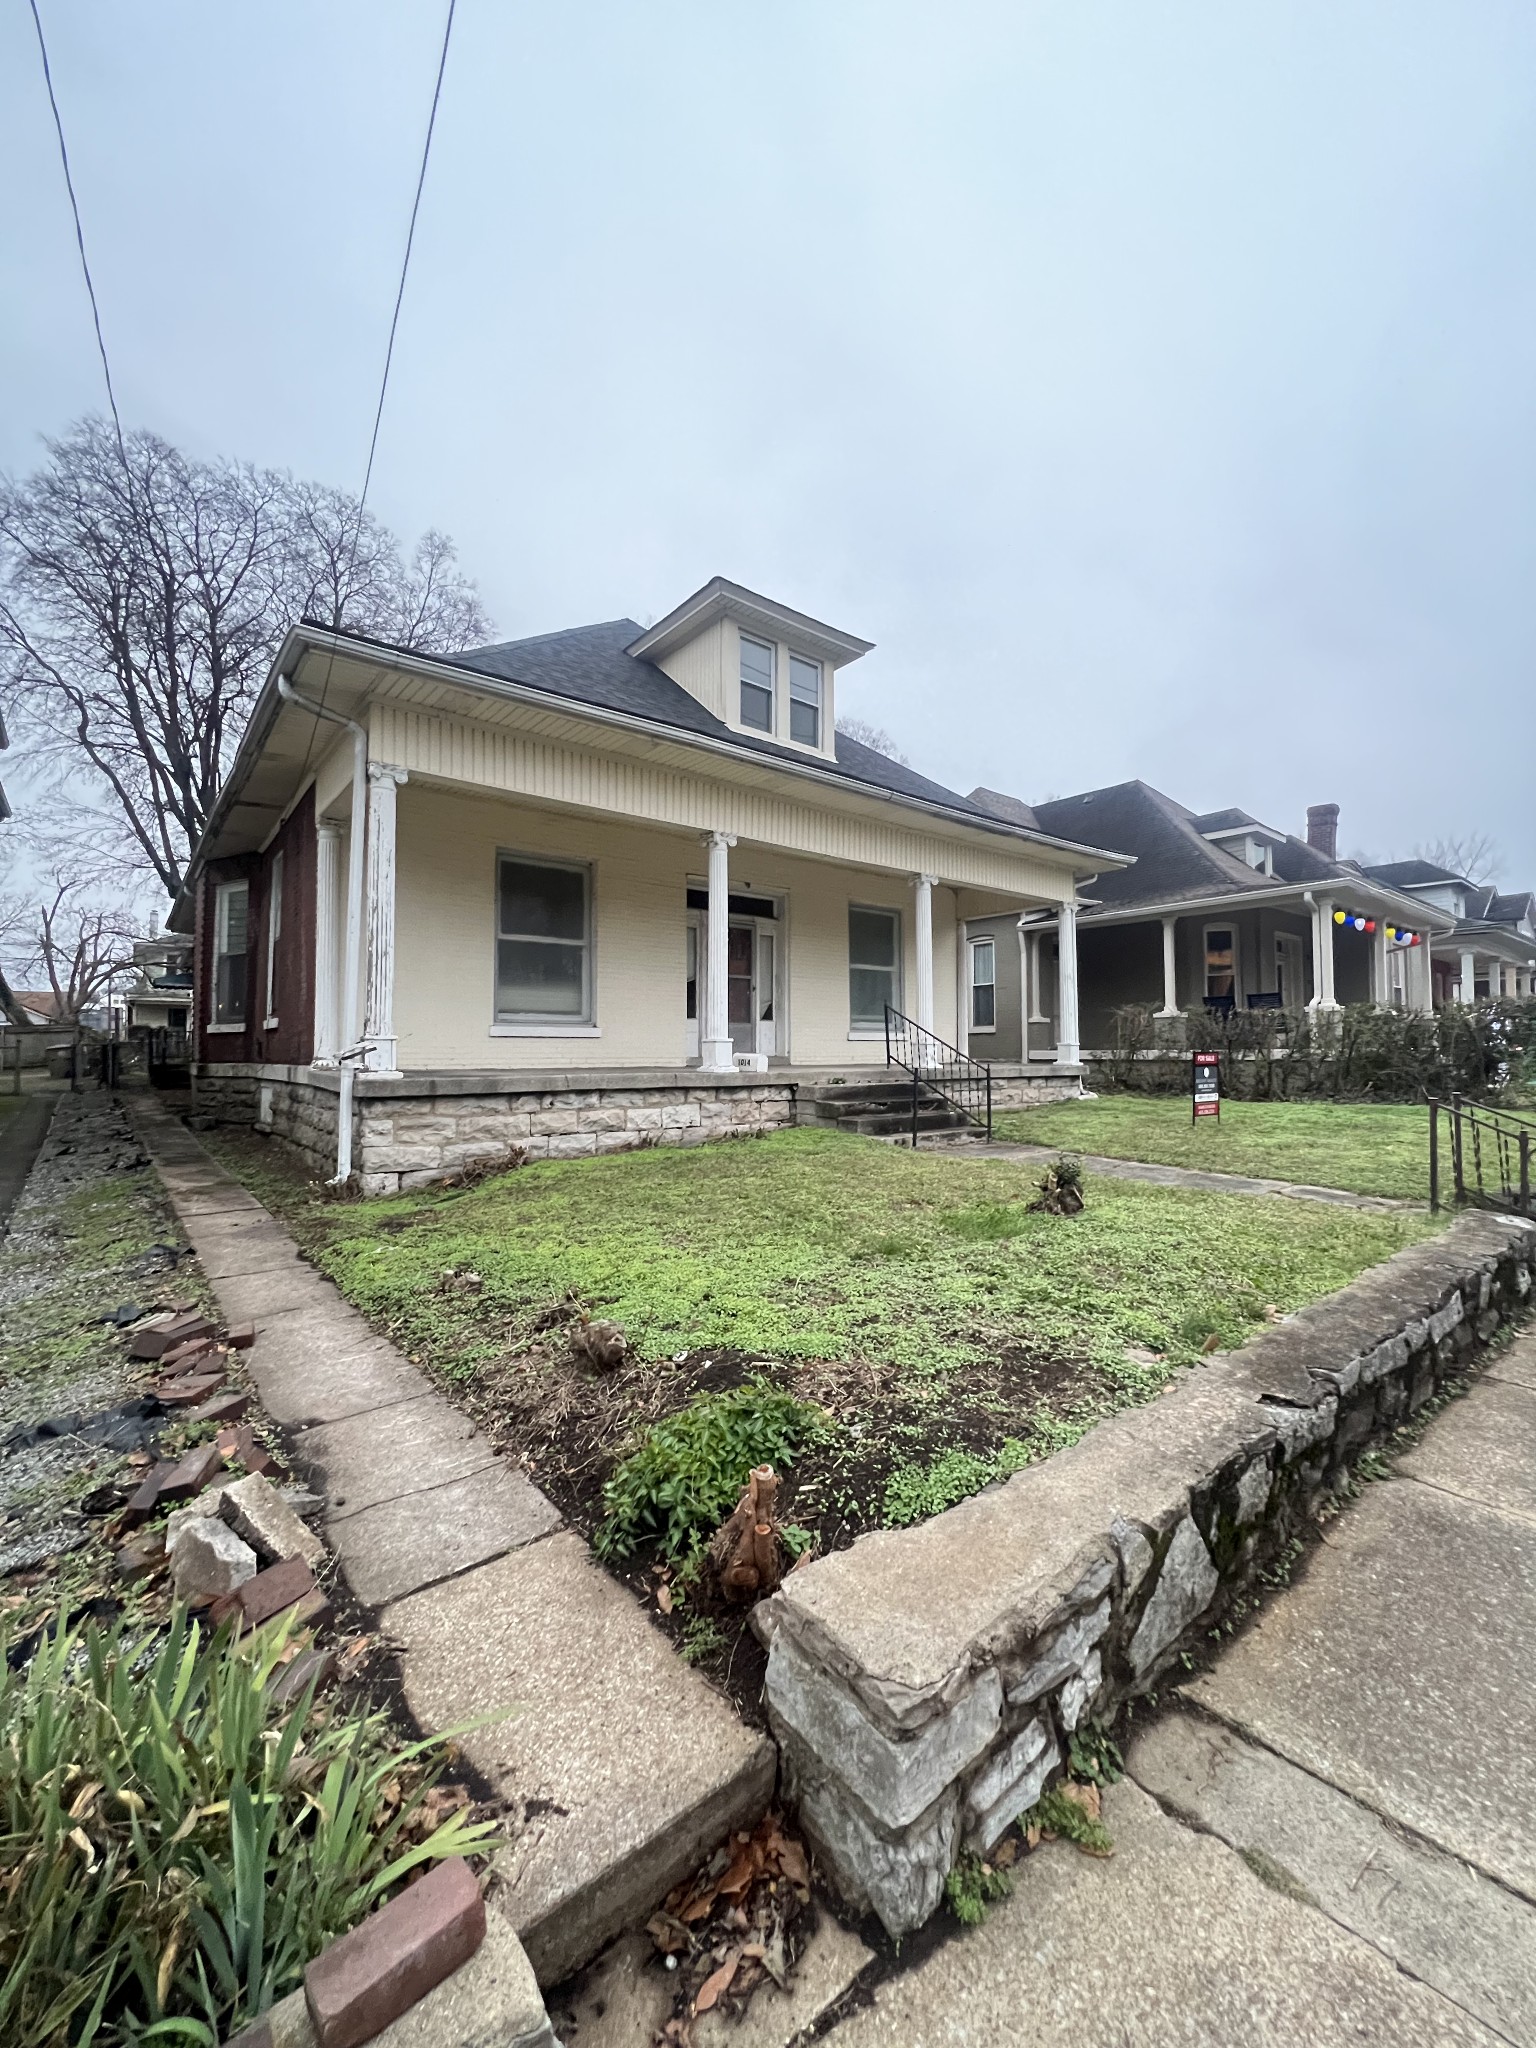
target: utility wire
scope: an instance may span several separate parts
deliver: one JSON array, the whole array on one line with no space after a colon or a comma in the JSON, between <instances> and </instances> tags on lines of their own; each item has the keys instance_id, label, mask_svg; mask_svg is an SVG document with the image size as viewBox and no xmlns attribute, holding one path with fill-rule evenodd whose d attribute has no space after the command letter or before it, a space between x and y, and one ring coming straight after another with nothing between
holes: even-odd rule
<instances>
[{"instance_id":1,"label":"utility wire","mask_svg":"<svg viewBox=\"0 0 1536 2048\"><path fill-rule=\"evenodd\" d=\"M52 78L48 52L37 0L29 0L40 52L45 83L56 132L64 178L73 217L80 262L90 303L96 339L120 456L131 487L131 473L120 414L118 409L96 292L87 255L80 210L74 186L63 125Z\"/></svg>"},{"instance_id":2,"label":"utility wire","mask_svg":"<svg viewBox=\"0 0 1536 2048\"><path fill-rule=\"evenodd\" d=\"M391 321L365 470L345 577L337 590L337 614L333 630L340 630L345 596L355 568L392 365L396 337L411 260L417 223L429 163L455 15L457 0L448 0L442 41ZM319 704L326 705L336 654L334 643L329 650L325 673L319 693ZM317 718L313 722L300 774L307 768L321 722Z\"/></svg>"}]
</instances>

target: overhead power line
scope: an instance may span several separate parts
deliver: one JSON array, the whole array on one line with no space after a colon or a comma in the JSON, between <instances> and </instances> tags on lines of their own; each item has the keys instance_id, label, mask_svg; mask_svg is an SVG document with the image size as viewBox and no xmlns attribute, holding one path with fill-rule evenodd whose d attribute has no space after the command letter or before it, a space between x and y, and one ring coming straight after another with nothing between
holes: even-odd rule
<instances>
[{"instance_id":1,"label":"overhead power line","mask_svg":"<svg viewBox=\"0 0 1536 2048\"><path fill-rule=\"evenodd\" d=\"M62 120L53 82L45 35L36 0L29 0L39 47L45 84L56 132L64 179L73 217L78 253L91 308L94 329L119 450L125 473L130 474L123 429L116 398L98 302L86 249L80 210L75 190Z\"/></svg>"}]
</instances>

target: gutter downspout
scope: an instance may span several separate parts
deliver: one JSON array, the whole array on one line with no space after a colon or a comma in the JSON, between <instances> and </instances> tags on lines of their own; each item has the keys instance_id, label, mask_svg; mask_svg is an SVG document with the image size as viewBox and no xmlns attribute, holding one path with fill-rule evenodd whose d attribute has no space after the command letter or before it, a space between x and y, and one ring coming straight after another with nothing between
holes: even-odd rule
<instances>
[{"instance_id":1,"label":"gutter downspout","mask_svg":"<svg viewBox=\"0 0 1536 2048\"><path fill-rule=\"evenodd\" d=\"M368 741L367 731L359 722L297 693L285 675L278 674L277 689L281 699L324 720L347 727L353 736L352 813L349 835L341 1031L342 1049L338 1052L339 1082L337 1129L337 1166L332 1185L343 1185L352 1175L354 1063L362 1058L360 1003L360 937L362 928Z\"/></svg>"}]
</instances>

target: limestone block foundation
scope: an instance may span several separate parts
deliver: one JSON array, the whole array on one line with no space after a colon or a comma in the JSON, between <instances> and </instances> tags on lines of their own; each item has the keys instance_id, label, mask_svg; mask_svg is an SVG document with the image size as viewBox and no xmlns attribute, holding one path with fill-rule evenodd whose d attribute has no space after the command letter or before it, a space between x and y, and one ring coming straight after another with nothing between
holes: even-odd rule
<instances>
[{"instance_id":1,"label":"limestone block foundation","mask_svg":"<svg viewBox=\"0 0 1536 2048\"><path fill-rule=\"evenodd\" d=\"M1183 1651L1205 1647L1209 1633L1346 1480L1356 1458L1470 1369L1478 1349L1528 1307L1536 1264L1536 1225L1514 1217L1463 1216L1443 1236L1407 1250L1233 1353L1186 1372L1157 1402L1110 1417L1077 1444L916 1528L873 1534L794 1573L754 1618L770 1647L765 1690L770 1724L781 1747L784 1789L832 1877L854 1908L875 1911L896 1938L919 1926L939 1904L947 1872L962 1849L986 1852L1064 1767L1071 1734L1159 1684Z\"/></svg>"}]
</instances>

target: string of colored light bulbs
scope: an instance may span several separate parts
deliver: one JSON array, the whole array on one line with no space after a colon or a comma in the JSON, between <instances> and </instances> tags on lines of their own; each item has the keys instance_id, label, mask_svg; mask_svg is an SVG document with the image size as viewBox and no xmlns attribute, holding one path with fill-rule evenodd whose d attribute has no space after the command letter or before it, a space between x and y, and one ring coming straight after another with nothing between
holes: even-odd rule
<instances>
[{"instance_id":1,"label":"string of colored light bulbs","mask_svg":"<svg viewBox=\"0 0 1536 2048\"><path fill-rule=\"evenodd\" d=\"M1334 910L1333 919L1336 924L1372 934L1377 930L1377 921L1361 913ZM1419 946L1422 942L1422 935L1390 924L1385 925L1387 940L1403 946Z\"/></svg>"}]
</instances>

